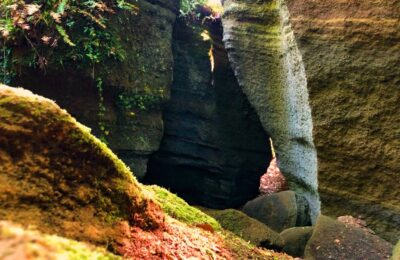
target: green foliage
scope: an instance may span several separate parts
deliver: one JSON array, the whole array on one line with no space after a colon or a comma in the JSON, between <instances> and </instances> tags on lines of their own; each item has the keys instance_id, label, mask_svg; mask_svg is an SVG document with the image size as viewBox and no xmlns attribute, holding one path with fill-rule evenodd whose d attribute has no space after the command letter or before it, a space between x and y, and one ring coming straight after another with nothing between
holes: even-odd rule
<instances>
[{"instance_id":1,"label":"green foliage","mask_svg":"<svg viewBox=\"0 0 400 260\"><path fill-rule=\"evenodd\" d=\"M165 213L178 220L190 225L203 224L208 224L212 226L216 230L221 230L220 224L214 219L196 208L192 207L188 204L181 198L165 189L155 185L150 186L143 186L143 190L144 189L151 192L153 196L150 196L154 199L159 203Z\"/></svg>"},{"instance_id":2,"label":"green foliage","mask_svg":"<svg viewBox=\"0 0 400 260\"><path fill-rule=\"evenodd\" d=\"M11 49L6 47L7 46L3 46L1 49L0 60L0 66L1 64L0 73L0 82L2 82L5 84L10 84L12 79L14 75L15 74L13 70L10 69L12 66Z\"/></svg>"},{"instance_id":3,"label":"green foliage","mask_svg":"<svg viewBox=\"0 0 400 260\"><path fill-rule=\"evenodd\" d=\"M181 15L185 16L194 11L197 6L202 5L206 3L206 0L181 0L180 3L180 11Z\"/></svg>"},{"instance_id":4,"label":"green foliage","mask_svg":"<svg viewBox=\"0 0 400 260\"><path fill-rule=\"evenodd\" d=\"M121 93L118 97L117 104L123 111L127 112L131 112L135 110L144 111L154 109L159 107L164 97L164 92L162 88L157 91L151 91L152 88L146 87L143 93L133 93L128 91Z\"/></svg>"},{"instance_id":5,"label":"green foliage","mask_svg":"<svg viewBox=\"0 0 400 260\"><path fill-rule=\"evenodd\" d=\"M122 61L125 57L125 52L121 46L121 39L112 30L107 27L109 18L119 10L125 10L136 13L137 7L123 0L24 0L2 0L0 4L0 37L4 45L13 50L19 47L28 50L19 58L15 58L14 65L22 65L44 69L50 64L54 66L62 66L66 63L73 63L77 67L85 69L94 67L95 65L110 59Z\"/></svg>"}]
</instances>

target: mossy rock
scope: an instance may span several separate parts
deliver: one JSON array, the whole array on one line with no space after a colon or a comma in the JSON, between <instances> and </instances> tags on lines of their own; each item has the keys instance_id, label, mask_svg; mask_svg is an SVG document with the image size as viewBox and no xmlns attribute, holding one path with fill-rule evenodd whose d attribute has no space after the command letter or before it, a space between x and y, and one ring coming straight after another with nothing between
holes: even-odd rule
<instances>
[{"instance_id":1,"label":"mossy rock","mask_svg":"<svg viewBox=\"0 0 400 260\"><path fill-rule=\"evenodd\" d=\"M213 218L196 208L191 206L181 198L162 187L155 185L142 187L151 193L151 197L160 204L165 213L174 218L180 221L190 225L196 225L207 224L211 226L215 231L221 230L221 225Z\"/></svg>"},{"instance_id":2,"label":"mossy rock","mask_svg":"<svg viewBox=\"0 0 400 260\"><path fill-rule=\"evenodd\" d=\"M400 260L400 239L394 248L393 251L393 253L392 260Z\"/></svg>"},{"instance_id":3,"label":"mossy rock","mask_svg":"<svg viewBox=\"0 0 400 260\"><path fill-rule=\"evenodd\" d=\"M19 226L7 221L0 221L0 259L80 259L103 260L120 260L122 258L105 251L104 249L95 247L84 243L64 238L54 235L47 235L37 231L23 229Z\"/></svg>"},{"instance_id":4,"label":"mossy rock","mask_svg":"<svg viewBox=\"0 0 400 260\"><path fill-rule=\"evenodd\" d=\"M220 210L216 210L201 208L205 212L216 219L221 225L224 229L228 230L247 241L255 245L271 249L281 249L284 245L282 237L277 233L262 223L257 220L250 217L240 211L233 209Z\"/></svg>"},{"instance_id":5,"label":"mossy rock","mask_svg":"<svg viewBox=\"0 0 400 260\"><path fill-rule=\"evenodd\" d=\"M163 224L164 217L161 208L143 194L140 186L130 171L104 144L90 134L90 130L79 123L64 110L60 109L54 102L23 89L0 85L0 219L6 219L25 225L35 226L43 232L94 243L98 245L109 245L121 235L116 228L122 220L145 230L152 230Z\"/></svg>"},{"instance_id":6,"label":"mossy rock","mask_svg":"<svg viewBox=\"0 0 400 260\"><path fill-rule=\"evenodd\" d=\"M311 236L313 231L313 227L293 227L295 228L290 228L283 231L280 234L284 241L283 253L284 252L295 257L303 257L304 255L304 250L308 241L309 240Z\"/></svg>"}]
</instances>

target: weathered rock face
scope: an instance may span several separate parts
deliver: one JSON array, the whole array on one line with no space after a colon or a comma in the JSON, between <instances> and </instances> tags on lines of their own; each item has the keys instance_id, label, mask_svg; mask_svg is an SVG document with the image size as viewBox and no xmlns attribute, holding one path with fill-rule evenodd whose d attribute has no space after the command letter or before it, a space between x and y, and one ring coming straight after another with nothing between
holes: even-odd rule
<instances>
[{"instance_id":1,"label":"weathered rock face","mask_svg":"<svg viewBox=\"0 0 400 260\"><path fill-rule=\"evenodd\" d=\"M398 0L380 1L336 1L288 0L288 5L291 16L291 21L304 62L307 76L314 123L314 138L318 152L320 190L323 201L323 212L332 215L363 215L369 226L386 239L394 243L400 234L400 162L398 158L400 151L400 44L400 4Z\"/></svg>"},{"instance_id":2,"label":"weathered rock face","mask_svg":"<svg viewBox=\"0 0 400 260\"><path fill-rule=\"evenodd\" d=\"M372 259L388 259L390 258L393 246L386 241L359 228L354 227L351 225L346 225L340 222L325 216L321 215L318 219L312 235L305 248L305 259L313 259L317 260L332 259Z\"/></svg>"},{"instance_id":3,"label":"weathered rock face","mask_svg":"<svg viewBox=\"0 0 400 260\"><path fill-rule=\"evenodd\" d=\"M318 215L320 207L317 189L317 159L312 136L312 125L311 112L308 102L308 91L304 68L301 57L288 20L288 12L285 4L280 1L252 1L228 0L224 3L225 11L222 19L224 31L224 41L229 57L239 83L257 113L264 128L274 141L280 169L287 179L290 189L305 197L309 203L312 220Z\"/></svg>"},{"instance_id":4,"label":"weathered rock face","mask_svg":"<svg viewBox=\"0 0 400 260\"><path fill-rule=\"evenodd\" d=\"M133 171L140 178L145 175L149 155L158 149L163 133L163 125L161 109L162 103L168 98L170 85L172 81L172 28L176 17L178 1L149 1L141 0L135 3L139 8L138 15L122 12L115 15L110 22L110 27L120 36L122 47L126 52L126 59L120 63L110 61L95 68L95 76L103 79L101 98L97 84L91 77L91 72L78 71L74 68L66 68L65 70L47 71L46 76L41 72L24 70L16 80L15 85L26 87L37 93L55 100L81 122L90 127L96 135L105 137L109 145Z\"/></svg>"},{"instance_id":5,"label":"weathered rock face","mask_svg":"<svg viewBox=\"0 0 400 260\"><path fill-rule=\"evenodd\" d=\"M147 198L127 167L102 143L91 135L88 129L75 121L65 110L61 110L54 102L33 94L26 90L0 86L0 219L12 221L26 226L33 225L43 232L59 235L104 246L108 245L112 246L123 233L118 227L122 220L145 230L152 230L162 225L164 217L162 210L158 205Z\"/></svg>"},{"instance_id":6,"label":"weathered rock face","mask_svg":"<svg viewBox=\"0 0 400 260\"><path fill-rule=\"evenodd\" d=\"M175 26L174 41L174 52L175 58L174 81L171 91L171 98L166 106L164 114L165 126L165 134L160 149L150 161L147 181L169 187L187 200L211 207L222 208L239 206L258 194L259 178L265 170L271 157L269 149L268 138L263 129L257 116L238 85L223 47L221 27L218 22L211 24L209 28L200 25L199 21L188 25L185 21L181 21Z\"/></svg>"}]
</instances>

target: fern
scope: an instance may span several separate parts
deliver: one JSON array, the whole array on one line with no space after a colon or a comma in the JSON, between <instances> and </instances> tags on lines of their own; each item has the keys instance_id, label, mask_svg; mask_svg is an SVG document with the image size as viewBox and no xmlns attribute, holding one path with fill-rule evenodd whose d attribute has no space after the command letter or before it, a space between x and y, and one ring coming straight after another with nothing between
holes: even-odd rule
<instances>
[{"instance_id":1,"label":"fern","mask_svg":"<svg viewBox=\"0 0 400 260\"><path fill-rule=\"evenodd\" d=\"M63 14L65 10L65 8L68 2L68 0L62 0L58 6L57 11L58 14Z\"/></svg>"},{"instance_id":2,"label":"fern","mask_svg":"<svg viewBox=\"0 0 400 260\"><path fill-rule=\"evenodd\" d=\"M69 36L63 27L59 25L56 25L56 28L57 30L61 36L64 42L66 43L70 46L76 46L71 40Z\"/></svg>"}]
</instances>

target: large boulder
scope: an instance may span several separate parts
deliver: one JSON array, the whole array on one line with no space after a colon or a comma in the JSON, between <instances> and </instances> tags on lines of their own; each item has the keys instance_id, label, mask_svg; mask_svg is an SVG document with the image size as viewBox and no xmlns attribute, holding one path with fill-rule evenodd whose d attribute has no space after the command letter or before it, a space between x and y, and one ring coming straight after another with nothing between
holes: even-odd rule
<instances>
[{"instance_id":1,"label":"large boulder","mask_svg":"<svg viewBox=\"0 0 400 260\"><path fill-rule=\"evenodd\" d=\"M203 23L199 20L189 21L183 18L178 20L175 26L174 41L174 80L171 89L171 98L166 104L164 112L165 132L159 151L152 156L149 162L149 172L144 181L151 183L155 183L169 188L190 202L214 208L238 207L257 195L260 176L264 172L271 157L268 144L268 137L263 129L256 113L252 108L237 82L222 43L222 30L220 21Z\"/></svg>"},{"instance_id":2,"label":"large boulder","mask_svg":"<svg viewBox=\"0 0 400 260\"><path fill-rule=\"evenodd\" d=\"M255 245L263 247L280 251L284 245L284 241L280 235L261 222L248 216L242 212L234 209L216 210L201 208L201 210L214 218L220 223L223 228L232 232L245 240L250 242Z\"/></svg>"},{"instance_id":3,"label":"large boulder","mask_svg":"<svg viewBox=\"0 0 400 260\"><path fill-rule=\"evenodd\" d=\"M309 213L313 222L318 215L320 210L319 198L317 188L317 156L313 141L311 109L309 105L307 83L303 62L288 18L289 16L285 1L225 0L224 5L225 10L222 19L224 34L223 40L232 66L240 86L255 109L266 132L274 141L279 167L288 182L289 188L307 199L310 207Z\"/></svg>"},{"instance_id":4,"label":"large boulder","mask_svg":"<svg viewBox=\"0 0 400 260\"><path fill-rule=\"evenodd\" d=\"M388 259L390 258L393 246L386 241L362 229L355 227L352 225L347 225L341 222L322 215L321 214L317 221L312 235L305 248L305 259L323 259L357 259L361 260Z\"/></svg>"},{"instance_id":5,"label":"large boulder","mask_svg":"<svg viewBox=\"0 0 400 260\"><path fill-rule=\"evenodd\" d=\"M370 226L381 236L395 244L400 234L400 161L398 157L400 150L399 128L400 122L400 97L399 93L400 79L400 5L398 0L352 1L327 0L323 1L303 0L287 0L292 25L303 59L308 82L314 125L314 140L318 151L319 173L319 190L322 198L324 214L337 216L344 215L362 215Z\"/></svg>"},{"instance_id":6,"label":"large boulder","mask_svg":"<svg viewBox=\"0 0 400 260\"><path fill-rule=\"evenodd\" d=\"M130 171L104 144L90 134L89 129L80 124L65 111L61 109L52 101L33 94L26 90L8 87L0 84L0 218L5 219L27 226L36 226L40 231L105 246L115 243L121 233L117 227L122 220L145 230L152 230L162 226L164 219L163 212L159 206L143 194L142 190Z\"/></svg>"},{"instance_id":7,"label":"large boulder","mask_svg":"<svg viewBox=\"0 0 400 260\"><path fill-rule=\"evenodd\" d=\"M313 232L313 227L293 227L295 228L290 228L283 231L280 234L284 241L284 246L282 250L286 253L292 256L297 257L303 257L304 255L304 251L307 243L311 236Z\"/></svg>"},{"instance_id":8,"label":"large boulder","mask_svg":"<svg viewBox=\"0 0 400 260\"><path fill-rule=\"evenodd\" d=\"M295 227L297 223L298 217L298 208L296 200L296 194L292 191L285 191L283 192L275 193L271 195L266 195L260 196L255 199L250 201L245 204L242 210L249 216L256 219L265 224L272 229L278 232L280 232L288 228Z\"/></svg>"},{"instance_id":9,"label":"large boulder","mask_svg":"<svg viewBox=\"0 0 400 260\"><path fill-rule=\"evenodd\" d=\"M173 76L172 31L178 9L178 0L167 1L141 0L132 2L139 8L138 15L127 11L120 11L111 17L108 25L109 29L120 43L120 47L125 53L125 59L120 62L108 60L92 69L86 70L79 70L75 64L59 68L56 64L50 64L45 72L21 67L13 85L29 89L36 93L54 100L69 111L79 121L90 127L95 135L107 141L110 148L132 169L138 178L143 178L147 170L147 162L149 157L153 152L158 150L163 134L162 104L168 99ZM99 87L98 77L103 81Z\"/></svg>"}]
</instances>

